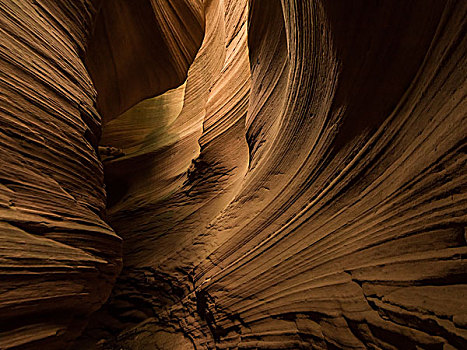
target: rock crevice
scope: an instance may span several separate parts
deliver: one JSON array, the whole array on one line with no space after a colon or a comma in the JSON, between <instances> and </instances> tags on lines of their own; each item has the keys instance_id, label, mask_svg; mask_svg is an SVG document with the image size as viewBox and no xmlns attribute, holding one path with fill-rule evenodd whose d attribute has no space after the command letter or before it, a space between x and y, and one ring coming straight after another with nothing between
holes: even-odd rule
<instances>
[{"instance_id":1,"label":"rock crevice","mask_svg":"<svg viewBox=\"0 0 467 350\"><path fill-rule=\"evenodd\" d=\"M466 2L458 1L416 0L412 1L254 0L23 1L0 0L0 87L0 235L0 349L12 349L308 349L462 349L467 347L466 266L466 156Z\"/></svg>"}]
</instances>

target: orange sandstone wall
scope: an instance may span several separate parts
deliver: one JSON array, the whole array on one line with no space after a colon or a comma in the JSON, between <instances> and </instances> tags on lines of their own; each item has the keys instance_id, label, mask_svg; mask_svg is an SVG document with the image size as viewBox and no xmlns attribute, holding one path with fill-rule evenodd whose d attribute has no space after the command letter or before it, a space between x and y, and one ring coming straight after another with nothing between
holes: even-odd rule
<instances>
[{"instance_id":1,"label":"orange sandstone wall","mask_svg":"<svg viewBox=\"0 0 467 350\"><path fill-rule=\"evenodd\" d=\"M467 347L466 200L466 23L467 5L464 1L212 0L197 1L139 0L132 2L122 0L99 3L38 1L20 6L14 1L1 2L2 78L0 198L1 252L0 325L0 348L64 348L82 333L72 349L462 349Z\"/></svg>"}]
</instances>

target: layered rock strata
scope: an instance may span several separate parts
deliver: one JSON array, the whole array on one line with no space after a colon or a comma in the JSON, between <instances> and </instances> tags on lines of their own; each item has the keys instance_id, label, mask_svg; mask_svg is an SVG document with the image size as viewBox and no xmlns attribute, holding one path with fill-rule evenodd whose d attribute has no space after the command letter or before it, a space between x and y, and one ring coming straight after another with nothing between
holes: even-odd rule
<instances>
[{"instance_id":1,"label":"layered rock strata","mask_svg":"<svg viewBox=\"0 0 467 350\"><path fill-rule=\"evenodd\" d=\"M64 348L86 328L73 349L462 349L467 347L466 223L466 24L467 4L462 1L388 1L280 0L118 1L112 2L38 2L21 6L12 1L2 3L2 137L2 165L0 169L2 248L0 307L0 348Z\"/></svg>"},{"instance_id":2,"label":"layered rock strata","mask_svg":"<svg viewBox=\"0 0 467 350\"><path fill-rule=\"evenodd\" d=\"M99 309L108 297L122 264L121 240L105 219L105 198L103 166L97 153L101 130L101 118L96 109L97 95L84 61L87 53L93 50L88 45L97 15L102 16L101 1L77 1L27 1L5 0L0 3L1 80L0 141L1 156L0 177L0 349L66 349L82 331L92 313ZM166 54L164 62L177 68L172 85L182 81L202 39L202 34L197 33L194 38L178 40L177 49L173 49L174 43L167 46L176 52L176 56ZM151 81L163 80L157 60L153 60L154 66L145 68L145 73L152 72ZM156 12L168 4L154 3L153 21L159 22L159 18L171 18ZM110 24L125 25L120 18ZM180 54L178 47L184 47L184 55ZM102 88L95 77L94 85ZM144 85L137 92L144 94ZM168 28L161 27L162 32L169 32ZM142 8L132 5L131 10ZM103 93L99 96L112 96Z\"/></svg>"}]
</instances>

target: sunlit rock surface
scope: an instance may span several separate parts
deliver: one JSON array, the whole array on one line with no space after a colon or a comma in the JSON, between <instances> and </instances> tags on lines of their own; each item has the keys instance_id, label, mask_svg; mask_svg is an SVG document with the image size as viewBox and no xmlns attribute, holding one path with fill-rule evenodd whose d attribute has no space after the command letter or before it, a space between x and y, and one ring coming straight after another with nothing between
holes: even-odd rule
<instances>
[{"instance_id":1,"label":"sunlit rock surface","mask_svg":"<svg viewBox=\"0 0 467 350\"><path fill-rule=\"evenodd\" d=\"M0 349L206 349L467 349L466 183L466 1L208 0L27 1L1 0L0 219Z\"/></svg>"}]
</instances>

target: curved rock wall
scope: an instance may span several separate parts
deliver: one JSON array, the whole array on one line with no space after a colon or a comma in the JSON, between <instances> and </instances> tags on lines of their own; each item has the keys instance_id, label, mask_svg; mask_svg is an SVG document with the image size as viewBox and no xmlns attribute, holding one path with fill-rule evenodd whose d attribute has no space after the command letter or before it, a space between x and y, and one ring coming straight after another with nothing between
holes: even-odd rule
<instances>
[{"instance_id":1,"label":"curved rock wall","mask_svg":"<svg viewBox=\"0 0 467 350\"><path fill-rule=\"evenodd\" d=\"M99 309L108 297L122 265L121 239L106 222L103 166L97 153L101 130L101 118L96 109L96 92L84 63L85 55L96 48L88 45L97 15L102 16L101 1L56 1L52 0L30 1L4 0L0 5L1 79L0 143L1 155L0 178L0 238L0 349L65 349L81 333L92 313ZM180 7L189 8L201 18L193 27L189 40L184 37L168 47L176 53L176 57L161 54L157 57L173 65L164 68L167 75L174 71L172 84L182 83L202 39L202 19L200 5L192 1ZM153 17L169 19L169 26L177 23L171 19L180 8L170 8L162 2L141 2L131 10L137 11L148 4L154 9ZM158 94L169 87L156 85L141 86L137 93L148 95ZM144 74L152 73L155 82L160 67L155 59L153 67L145 67ZM174 36L173 28L160 27L164 35ZM116 81L131 87L131 82L124 82L125 76L118 75ZM134 24L135 18L129 14L125 19ZM97 80L94 76L94 83L99 89L103 89ZM109 24L118 24L110 15ZM99 106L102 113L105 109L103 101ZM111 98L110 93L99 95ZM106 2L102 8L107 8L110 4ZM114 104L121 108L118 100Z\"/></svg>"},{"instance_id":2,"label":"curved rock wall","mask_svg":"<svg viewBox=\"0 0 467 350\"><path fill-rule=\"evenodd\" d=\"M101 5L87 47L86 62L96 88L99 92L97 98L99 110L105 121L113 119L143 99L153 97L179 85L186 79L186 74L200 45L204 31L204 10L202 0L179 0L175 1L163 0L138 0L134 1L120 0L101 0Z\"/></svg>"},{"instance_id":3,"label":"curved rock wall","mask_svg":"<svg viewBox=\"0 0 467 350\"><path fill-rule=\"evenodd\" d=\"M6 283L1 283L0 319L10 325L0 330L0 348L33 348L39 344L60 348L77 336L88 319L113 290L107 303L93 315L74 349L461 349L467 347L465 195L466 75L466 2L454 1L221 0L189 1L141 0L134 3L121 0L99 4L38 1L23 8L10 1L2 7L2 57L2 155L1 184L2 268ZM114 284L120 261L120 236L123 242L123 270ZM82 60L84 56L97 93L97 99ZM103 168L108 199L104 214Z\"/></svg>"},{"instance_id":4,"label":"curved rock wall","mask_svg":"<svg viewBox=\"0 0 467 350\"><path fill-rule=\"evenodd\" d=\"M103 219L105 200L102 165L96 153L100 131L100 118L95 109L96 92L81 58L96 10L96 2L86 1L2 1L0 8L1 74L0 148L1 152L0 181L0 349L62 349L80 334L90 314L98 309L108 296L121 266L121 240Z\"/></svg>"},{"instance_id":5,"label":"curved rock wall","mask_svg":"<svg viewBox=\"0 0 467 350\"><path fill-rule=\"evenodd\" d=\"M253 84L252 91L265 94L265 86L274 86L274 98L251 95L248 121L252 124L247 133L253 161L237 196L204 233L206 245L217 239L220 244L194 269L196 292L208 300L204 312L218 331L216 341L218 348L416 348L465 348L465 264L461 258L465 253L465 157L462 149L465 144L465 71L459 68L465 64L465 3L413 2L408 4L359 2L355 3L283 1L281 6L266 2L270 12L283 11L287 56L281 56L277 23L271 29L260 14L265 2L253 1L250 30L262 31L256 38L252 35L250 50ZM277 47L274 58L285 57L272 63L267 59L273 47ZM277 132L270 119L278 120Z\"/></svg>"}]
</instances>

